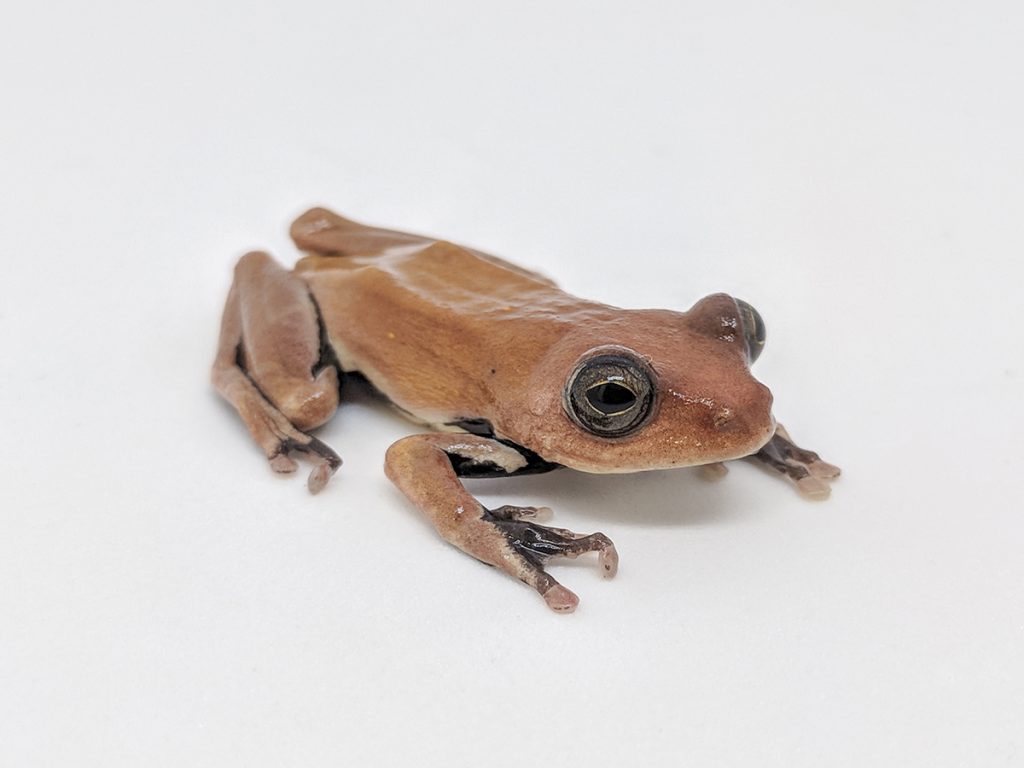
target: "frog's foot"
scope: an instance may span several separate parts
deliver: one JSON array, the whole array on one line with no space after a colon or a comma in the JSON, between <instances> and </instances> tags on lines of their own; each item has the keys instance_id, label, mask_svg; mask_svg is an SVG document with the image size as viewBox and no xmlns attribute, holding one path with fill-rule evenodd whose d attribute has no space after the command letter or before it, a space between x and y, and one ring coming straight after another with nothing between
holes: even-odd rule
<instances>
[{"instance_id":1,"label":"frog's foot","mask_svg":"<svg viewBox=\"0 0 1024 768\"><path fill-rule=\"evenodd\" d=\"M253 437L264 453L272 469L279 473L292 473L299 467L290 454L300 453L315 461L307 482L310 493L318 493L342 464L341 458L328 446L318 439L300 430L264 396L244 371L232 366L225 366L214 370L214 380L220 392L238 411Z\"/></svg>"},{"instance_id":2,"label":"frog's foot","mask_svg":"<svg viewBox=\"0 0 1024 768\"><path fill-rule=\"evenodd\" d=\"M339 455L328 446L317 438L289 428L296 435L279 438L267 454L271 468L277 473L291 473L297 469L298 464L289 454L293 452L304 454L315 462L307 480L307 486L310 493L315 494L321 491L343 462Z\"/></svg>"},{"instance_id":3,"label":"frog's foot","mask_svg":"<svg viewBox=\"0 0 1024 768\"><path fill-rule=\"evenodd\" d=\"M783 475L791 480L804 497L815 499L824 499L829 496L831 488L829 483L841 474L841 469L822 460L817 453L801 448L794 444L788 433L782 425L778 425L776 432L769 442L750 458L768 468Z\"/></svg>"},{"instance_id":4,"label":"frog's foot","mask_svg":"<svg viewBox=\"0 0 1024 768\"><path fill-rule=\"evenodd\" d=\"M604 576L609 579L617 573L618 555L614 545L608 537L602 533L580 535L566 529L543 526L528 520L547 508L504 506L494 510L485 510L481 519L495 528L502 534L515 561L513 565L514 575L537 590L545 600L549 607L558 612L572 612L580 602L575 594L560 584L543 569L543 564L554 556L574 558L589 552L597 552Z\"/></svg>"},{"instance_id":5,"label":"frog's foot","mask_svg":"<svg viewBox=\"0 0 1024 768\"><path fill-rule=\"evenodd\" d=\"M315 461L307 482L309 491L315 494L322 490L335 471L341 466L342 460L331 448L318 439L300 430L283 414L267 400L244 372L236 367L215 368L214 380L220 392L238 411L254 439L263 451L272 469L279 473L292 473L299 466L290 454L300 453Z\"/></svg>"},{"instance_id":6,"label":"frog's foot","mask_svg":"<svg viewBox=\"0 0 1024 768\"><path fill-rule=\"evenodd\" d=\"M550 508L520 507L507 505L493 510L486 510L481 518L492 524L504 535L512 549L526 560L545 577L541 582L547 581L561 587L540 568L548 559L558 556L574 559L583 554L597 551L599 563L605 578L613 578L617 573L619 557L613 543L604 533L579 534L567 529L540 525L529 521L542 516L547 518L551 513ZM553 608L559 610L552 602L549 589L538 589ZM562 587L564 593L571 596L571 592ZM575 595L572 603L575 608Z\"/></svg>"},{"instance_id":7,"label":"frog's foot","mask_svg":"<svg viewBox=\"0 0 1024 768\"><path fill-rule=\"evenodd\" d=\"M574 611L579 601L575 594L560 584L544 570L544 565L552 556L574 558L595 551L605 577L615 576L619 557L611 540L602 533L583 535L564 529L541 525L536 521L551 514L546 507L503 506L492 510L487 509L465 489L459 477L511 476L521 473L555 468L526 449L488 437L461 433L437 433L406 437L390 446L385 459L385 469L388 476L429 519L445 539L476 559L493 566L534 588L553 610L565 613Z\"/></svg>"}]
</instances>

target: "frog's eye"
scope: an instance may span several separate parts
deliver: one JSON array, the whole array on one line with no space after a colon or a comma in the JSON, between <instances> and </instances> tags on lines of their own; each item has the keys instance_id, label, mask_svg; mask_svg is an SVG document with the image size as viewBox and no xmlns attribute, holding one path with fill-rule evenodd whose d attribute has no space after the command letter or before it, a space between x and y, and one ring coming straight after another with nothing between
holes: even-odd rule
<instances>
[{"instance_id":1,"label":"frog's eye","mask_svg":"<svg viewBox=\"0 0 1024 768\"><path fill-rule=\"evenodd\" d=\"M564 397L566 411L576 424L594 434L613 437L629 434L645 423L651 411L655 390L653 373L647 365L632 356L617 352L588 357L579 363L569 378Z\"/></svg>"},{"instance_id":2,"label":"frog's eye","mask_svg":"<svg viewBox=\"0 0 1024 768\"><path fill-rule=\"evenodd\" d=\"M748 358L750 363L755 362L763 350L766 340L766 330L764 322L759 312L752 306L746 302L739 299L734 299L739 309L742 328L748 351Z\"/></svg>"}]
</instances>

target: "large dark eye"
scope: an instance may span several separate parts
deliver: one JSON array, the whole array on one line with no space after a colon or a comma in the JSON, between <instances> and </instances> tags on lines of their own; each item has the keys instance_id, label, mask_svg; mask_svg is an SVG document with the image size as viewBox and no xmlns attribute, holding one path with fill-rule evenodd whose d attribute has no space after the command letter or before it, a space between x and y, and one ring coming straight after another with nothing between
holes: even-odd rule
<instances>
[{"instance_id":1,"label":"large dark eye","mask_svg":"<svg viewBox=\"0 0 1024 768\"><path fill-rule=\"evenodd\" d=\"M651 411L655 390L653 373L647 365L627 353L596 354L580 362L569 378L565 394L565 407L572 420L588 431L603 436L621 436L634 431L644 424Z\"/></svg>"},{"instance_id":2,"label":"large dark eye","mask_svg":"<svg viewBox=\"0 0 1024 768\"><path fill-rule=\"evenodd\" d=\"M764 322L760 314L753 306L737 298L736 303L740 311L740 317L745 340L747 345L749 362L753 363L760 356L766 341L766 330Z\"/></svg>"}]
</instances>

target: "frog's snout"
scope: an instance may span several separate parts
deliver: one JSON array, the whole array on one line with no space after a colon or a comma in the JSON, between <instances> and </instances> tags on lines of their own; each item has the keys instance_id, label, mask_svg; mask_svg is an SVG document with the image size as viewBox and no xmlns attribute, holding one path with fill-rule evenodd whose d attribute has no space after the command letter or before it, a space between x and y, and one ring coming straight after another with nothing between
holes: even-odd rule
<instances>
[{"instance_id":1,"label":"frog's snout","mask_svg":"<svg viewBox=\"0 0 1024 768\"><path fill-rule=\"evenodd\" d=\"M744 398L742 403L720 404L710 415L711 425L716 432L728 434L749 435L751 439L767 440L775 431L775 421L772 412L773 396L768 388L758 383L755 389Z\"/></svg>"}]
</instances>

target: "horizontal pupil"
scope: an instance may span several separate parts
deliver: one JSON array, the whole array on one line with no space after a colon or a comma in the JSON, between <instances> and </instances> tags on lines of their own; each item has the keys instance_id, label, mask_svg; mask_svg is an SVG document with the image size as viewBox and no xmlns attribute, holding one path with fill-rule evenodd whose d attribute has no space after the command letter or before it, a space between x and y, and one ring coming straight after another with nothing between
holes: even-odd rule
<instances>
[{"instance_id":1,"label":"horizontal pupil","mask_svg":"<svg viewBox=\"0 0 1024 768\"><path fill-rule=\"evenodd\" d=\"M586 395L588 402L597 410L604 414L609 415L623 412L632 407L636 401L636 396L628 387L612 382L605 382L591 387L587 390Z\"/></svg>"}]
</instances>

